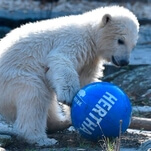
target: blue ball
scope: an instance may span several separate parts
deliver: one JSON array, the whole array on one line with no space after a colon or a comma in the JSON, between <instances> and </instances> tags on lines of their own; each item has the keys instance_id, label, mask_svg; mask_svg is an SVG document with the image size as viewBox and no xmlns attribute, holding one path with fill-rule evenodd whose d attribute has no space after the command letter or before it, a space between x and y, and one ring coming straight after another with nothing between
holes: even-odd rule
<instances>
[{"instance_id":1,"label":"blue ball","mask_svg":"<svg viewBox=\"0 0 151 151\"><path fill-rule=\"evenodd\" d=\"M88 139L95 141L105 136L106 137L118 137L120 133L120 128L122 133L124 133L128 127L130 123L131 119L132 108L131 107L130 101L127 95L118 87L117 86L107 82L96 82L88 85L81 89L74 98L71 110L71 117L73 126L79 131L81 135ZM122 119L122 123L120 127L120 122Z\"/></svg>"}]
</instances>

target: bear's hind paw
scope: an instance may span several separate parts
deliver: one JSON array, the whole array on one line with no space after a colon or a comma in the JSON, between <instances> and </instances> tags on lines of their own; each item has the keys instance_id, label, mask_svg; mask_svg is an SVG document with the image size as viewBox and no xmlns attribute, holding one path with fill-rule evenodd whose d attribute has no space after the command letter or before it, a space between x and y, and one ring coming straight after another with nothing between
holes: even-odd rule
<instances>
[{"instance_id":1,"label":"bear's hind paw","mask_svg":"<svg viewBox=\"0 0 151 151\"><path fill-rule=\"evenodd\" d=\"M51 138L47 138L43 139L40 139L36 141L36 146L42 147L46 147L54 145L58 143L58 141L52 138L50 139Z\"/></svg>"}]
</instances>

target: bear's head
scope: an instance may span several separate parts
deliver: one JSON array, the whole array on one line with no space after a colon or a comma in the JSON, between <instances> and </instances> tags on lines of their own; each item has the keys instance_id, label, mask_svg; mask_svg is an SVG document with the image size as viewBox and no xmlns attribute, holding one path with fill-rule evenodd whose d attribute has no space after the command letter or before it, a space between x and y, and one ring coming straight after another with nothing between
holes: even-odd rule
<instances>
[{"instance_id":1,"label":"bear's head","mask_svg":"<svg viewBox=\"0 0 151 151\"><path fill-rule=\"evenodd\" d=\"M117 66L124 66L129 64L130 53L134 48L137 42L138 37L139 25L137 19L133 13L126 9L122 7L117 7L113 6L115 7L110 7L104 8L104 12L105 12L102 17L101 22L98 28L99 28L96 34L97 36L97 51L99 56L99 53L101 57L107 61L112 63Z\"/></svg>"}]
</instances>

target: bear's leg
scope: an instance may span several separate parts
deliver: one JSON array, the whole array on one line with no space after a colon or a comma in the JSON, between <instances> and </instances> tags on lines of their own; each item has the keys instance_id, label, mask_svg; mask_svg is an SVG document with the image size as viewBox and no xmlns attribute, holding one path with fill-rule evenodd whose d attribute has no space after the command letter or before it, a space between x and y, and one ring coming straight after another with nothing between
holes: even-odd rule
<instances>
[{"instance_id":1,"label":"bear's leg","mask_svg":"<svg viewBox=\"0 0 151 151\"><path fill-rule=\"evenodd\" d=\"M17 134L20 138L20 136L26 139L29 143L38 145L39 146L48 146L53 145L57 142L55 139L51 139L47 138L47 136L45 132L46 130L46 126L48 110L50 102L50 95L47 91L43 86L39 87L39 88L31 86L31 84L29 85L22 85L24 86L20 87L20 90L17 96L17 115L16 120L14 124L14 130Z\"/></svg>"},{"instance_id":2,"label":"bear's leg","mask_svg":"<svg viewBox=\"0 0 151 151\"><path fill-rule=\"evenodd\" d=\"M73 98L80 89L79 75L78 74L73 64L68 58L64 57L64 54L60 55L59 54L55 55L53 54L49 54L49 56L47 60L47 64L48 70L46 73L46 78L48 81L49 87L53 88L57 96L57 100L63 103L69 104L68 105L72 103L72 100Z\"/></svg>"},{"instance_id":3,"label":"bear's leg","mask_svg":"<svg viewBox=\"0 0 151 151\"><path fill-rule=\"evenodd\" d=\"M60 103L58 103L58 102L55 95L54 96L52 100L51 98L51 102L50 107L48 111L47 124L47 129L48 133L59 131L59 130L63 130L69 127L70 126L71 126L70 108L70 107L64 104Z\"/></svg>"}]
</instances>

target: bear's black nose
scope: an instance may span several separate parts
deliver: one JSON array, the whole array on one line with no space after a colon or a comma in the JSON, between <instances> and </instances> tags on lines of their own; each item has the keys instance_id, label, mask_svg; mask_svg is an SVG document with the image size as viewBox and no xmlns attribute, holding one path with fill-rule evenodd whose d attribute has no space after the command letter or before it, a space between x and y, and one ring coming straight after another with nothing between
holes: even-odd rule
<instances>
[{"instance_id":1,"label":"bear's black nose","mask_svg":"<svg viewBox=\"0 0 151 151\"><path fill-rule=\"evenodd\" d=\"M121 65L119 66L126 66L130 63L129 62L128 60L120 60L119 64Z\"/></svg>"}]
</instances>

